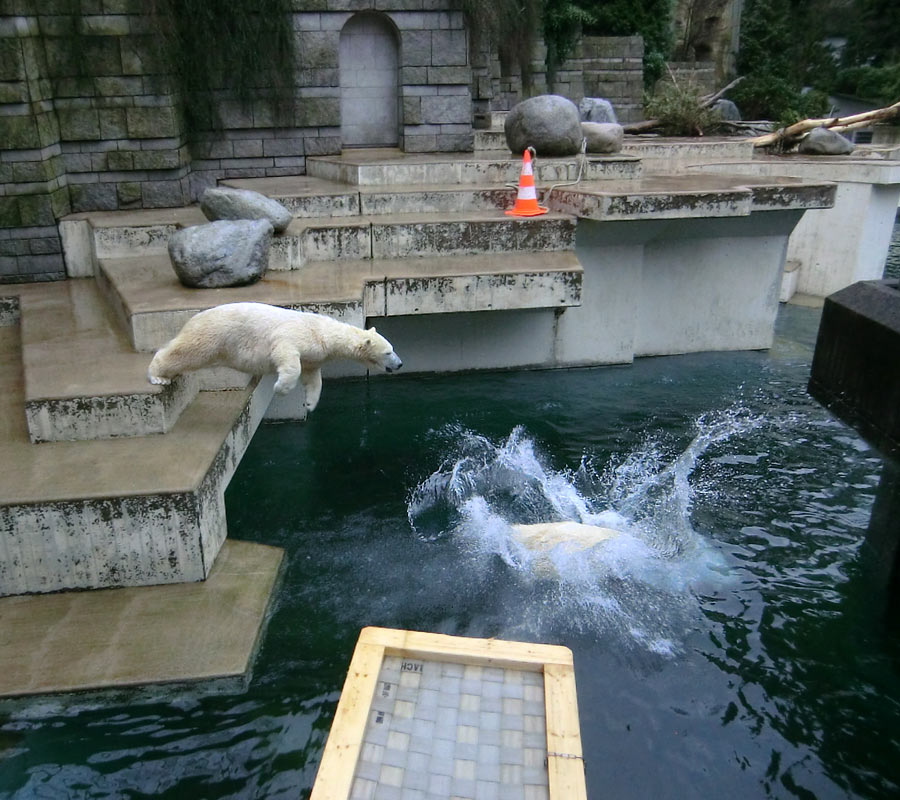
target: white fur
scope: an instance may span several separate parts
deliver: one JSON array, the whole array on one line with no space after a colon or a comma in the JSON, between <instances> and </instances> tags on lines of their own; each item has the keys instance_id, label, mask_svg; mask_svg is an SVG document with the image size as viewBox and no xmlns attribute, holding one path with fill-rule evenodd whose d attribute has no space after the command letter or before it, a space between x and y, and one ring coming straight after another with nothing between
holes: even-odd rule
<instances>
[{"instance_id":1,"label":"white fur","mask_svg":"<svg viewBox=\"0 0 900 800\"><path fill-rule=\"evenodd\" d=\"M364 330L322 315L296 311L259 303L233 303L215 307L197 314L186 323L178 335L156 353L148 368L148 380L154 384L166 384L182 373L212 366L225 366L254 375L277 373L275 391L285 394L294 389L299 378L304 387L306 409L311 412L317 405L322 388L321 365L327 361L341 359L355 360L367 366L391 372L401 367L402 363L389 342L372 328Z\"/></svg>"},{"instance_id":2,"label":"white fur","mask_svg":"<svg viewBox=\"0 0 900 800\"><path fill-rule=\"evenodd\" d=\"M604 542L620 535L620 531L605 527L584 524L570 521L530 524L512 524L513 537L533 555L532 567L536 575L545 578L558 577L558 566L550 557L550 552L559 547L558 552L573 555L586 551Z\"/></svg>"},{"instance_id":3,"label":"white fur","mask_svg":"<svg viewBox=\"0 0 900 800\"><path fill-rule=\"evenodd\" d=\"M531 524L512 524L512 528L516 539L529 550L536 552L546 552L561 544L566 552L574 552L589 549L601 542L618 536L620 532L614 529L568 521Z\"/></svg>"}]
</instances>

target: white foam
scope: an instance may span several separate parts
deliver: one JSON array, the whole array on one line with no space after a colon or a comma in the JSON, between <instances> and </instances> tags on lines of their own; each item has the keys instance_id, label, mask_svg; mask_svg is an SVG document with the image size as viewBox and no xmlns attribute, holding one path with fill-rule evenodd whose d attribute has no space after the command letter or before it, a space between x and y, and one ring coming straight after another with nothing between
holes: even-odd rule
<instances>
[{"instance_id":1,"label":"white foam","mask_svg":"<svg viewBox=\"0 0 900 800\"><path fill-rule=\"evenodd\" d=\"M653 653L669 656L678 651L677 640L699 614L698 586L707 592L727 579L726 563L714 545L691 527L692 486L689 479L700 457L709 447L758 428L764 421L737 408L699 418L694 439L674 459L666 460L656 442L648 441L635 451L598 469L587 454L575 470L549 468L534 442L521 427L516 427L506 440L495 444L482 435L454 426L439 433L448 440L452 455L412 491L407 510L412 529L424 540L452 539L475 559L499 558L509 569L510 580L555 584L558 611L577 627L613 631ZM615 529L620 535L594 544L562 541L531 550L518 539L511 525L567 521ZM738 454L722 463L752 463Z\"/></svg>"}]
</instances>

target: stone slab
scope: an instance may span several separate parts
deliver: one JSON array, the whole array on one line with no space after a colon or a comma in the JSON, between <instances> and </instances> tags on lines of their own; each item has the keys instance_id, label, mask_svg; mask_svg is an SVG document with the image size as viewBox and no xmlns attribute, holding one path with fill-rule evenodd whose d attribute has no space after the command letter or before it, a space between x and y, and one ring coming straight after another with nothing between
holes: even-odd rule
<instances>
[{"instance_id":1,"label":"stone slab","mask_svg":"<svg viewBox=\"0 0 900 800\"><path fill-rule=\"evenodd\" d=\"M39 694L131 687L140 685L242 677L250 672L284 555L281 549L254 543L226 540L207 581L170 585L0 598L0 697L8 698Z\"/></svg>"},{"instance_id":2,"label":"stone slab","mask_svg":"<svg viewBox=\"0 0 900 800\"><path fill-rule=\"evenodd\" d=\"M149 385L146 376L149 357L134 352L118 321L98 290L94 280L71 280L21 292L22 359L25 381L25 413L32 442L71 441L164 433L174 425L180 413L197 394L197 382L189 377L163 387Z\"/></svg>"},{"instance_id":3,"label":"stone slab","mask_svg":"<svg viewBox=\"0 0 900 800\"><path fill-rule=\"evenodd\" d=\"M340 155L311 157L307 159L307 174L341 183L362 186L413 184L474 184L518 182L522 167L522 157L502 155L489 151L461 157L457 155L420 154L412 155L389 149L347 151ZM577 158L541 158L534 161L534 173L536 182L576 180L580 171L585 179L635 179L641 176L640 159L630 155L589 157L582 167Z\"/></svg>"},{"instance_id":4,"label":"stone slab","mask_svg":"<svg viewBox=\"0 0 900 800\"><path fill-rule=\"evenodd\" d=\"M786 178L755 178L748 176L737 178L696 174L689 177L655 175L632 181L585 181L573 186L566 186L541 195L541 201L552 210L587 219L607 222L633 220L694 219L712 217L742 217L755 212L829 208L834 203L835 189L834 184Z\"/></svg>"}]
</instances>

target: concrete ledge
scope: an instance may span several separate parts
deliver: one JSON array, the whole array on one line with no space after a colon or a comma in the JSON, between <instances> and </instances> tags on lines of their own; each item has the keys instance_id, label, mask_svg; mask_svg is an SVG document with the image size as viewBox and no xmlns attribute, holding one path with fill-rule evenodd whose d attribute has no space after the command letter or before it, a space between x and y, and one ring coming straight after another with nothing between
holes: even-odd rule
<instances>
[{"instance_id":1,"label":"concrete ledge","mask_svg":"<svg viewBox=\"0 0 900 800\"><path fill-rule=\"evenodd\" d=\"M20 469L8 475L0 495L0 595L52 592L69 589L149 585L201 580L207 577L226 535L224 492L271 399L273 379L268 376L253 391L200 393L169 435L101 441L30 445L25 436L12 436L0 444L3 463L16 463Z\"/></svg>"},{"instance_id":2,"label":"concrete ledge","mask_svg":"<svg viewBox=\"0 0 900 800\"><path fill-rule=\"evenodd\" d=\"M797 292L804 294L826 297L860 280L876 280L882 277L900 195L900 162L835 156L805 157L794 155L756 157L749 161L696 164L689 169L691 177L714 172L728 177L734 182L773 183L790 177L803 184L834 182L836 187L832 203L825 205L806 205L809 210L791 236L786 259L800 263L797 280ZM757 187L757 197L777 209L779 199L776 193Z\"/></svg>"},{"instance_id":3,"label":"concrete ledge","mask_svg":"<svg viewBox=\"0 0 900 800\"><path fill-rule=\"evenodd\" d=\"M307 158L307 173L318 178L359 186L413 184L491 184L516 183L520 177L522 162L521 156L490 153L469 158L449 155L445 157L433 154L417 156L404 154L397 151L371 150L348 153L336 156L320 156ZM638 179L642 173L640 159L630 155L616 154L609 156L598 156L589 158L582 174L583 179ZM572 181L576 179L579 169L578 158L541 158L540 153L534 164L535 181L540 182Z\"/></svg>"},{"instance_id":4,"label":"concrete ledge","mask_svg":"<svg viewBox=\"0 0 900 800\"><path fill-rule=\"evenodd\" d=\"M25 411L31 442L74 441L165 433L174 425L180 414L197 394L197 382L194 378L180 379L167 386L152 386L146 379L148 356L135 353L92 279L56 283L37 290L23 290L20 300L22 358L25 380Z\"/></svg>"},{"instance_id":5,"label":"concrete ledge","mask_svg":"<svg viewBox=\"0 0 900 800\"><path fill-rule=\"evenodd\" d=\"M700 137L695 139L678 137L665 137L645 135L639 136L627 135L621 152L641 158L645 173L673 173L693 164L714 160L747 160L753 158L753 144L746 139L734 138Z\"/></svg>"},{"instance_id":6,"label":"concrete ledge","mask_svg":"<svg viewBox=\"0 0 900 800\"><path fill-rule=\"evenodd\" d=\"M165 257L101 261L99 277L137 351L150 352L168 341L194 313L224 302L253 301L327 314L342 321L362 327L368 317L423 313L425 308L443 312L569 306L580 302L581 268L572 250L519 251L516 237L506 250L475 255L453 255L436 246L430 257L347 260L334 264L326 262L310 263L301 270L272 272L253 286L199 292L179 286ZM574 236L572 220L558 217L535 227L522 220L497 222L517 237L541 230L556 237L562 227L565 239ZM386 226L381 235L388 241L390 229ZM538 232L532 241L545 241Z\"/></svg>"},{"instance_id":7,"label":"concrete ledge","mask_svg":"<svg viewBox=\"0 0 900 800\"><path fill-rule=\"evenodd\" d=\"M828 183L802 182L798 180L770 178L763 180L748 177L739 179L697 174L689 176L649 176L638 181L622 182L585 181L576 185L553 190L543 201L551 210L587 219L602 221L640 221L721 217L742 217L761 211L779 211L829 208L834 203L835 187Z\"/></svg>"},{"instance_id":8,"label":"concrete ledge","mask_svg":"<svg viewBox=\"0 0 900 800\"><path fill-rule=\"evenodd\" d=\"M18 697L39 694L105 689L155 683L166 683L240 677L249 675L283 559L282 549L228 539L206 581L173 585L0 598L0 697Z\"/></svg>"}]
</instances>

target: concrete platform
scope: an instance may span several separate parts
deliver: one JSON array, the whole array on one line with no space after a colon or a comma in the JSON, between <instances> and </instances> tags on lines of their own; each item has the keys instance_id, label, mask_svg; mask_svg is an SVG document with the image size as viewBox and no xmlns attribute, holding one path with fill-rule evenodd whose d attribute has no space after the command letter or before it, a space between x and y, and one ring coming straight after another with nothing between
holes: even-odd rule
<instances>
[{"instance_id":1,"label":"concrete platform","mask_svg":"<svg viewBox=\"0 0 900 800\"><path fill-rule=\"evenodd\" d=\"M168 341L194 313L219 304L238 301L254 301L326 314L362 327L368 317L391 316L403 313L424 313L425 306L443 312L565 307L579 303L581 268L572 250L541 252L482 253L472 255L350 260L307 264L302 270L269 272L262 281L247 287L198 291L180 286L166 256L102 261L100 267L100 279L137 351L150 352Z\"/></svg>"},{"instance_id":2,"label":"concrete platform","mask_svg":"<svg viewBox=\"0 0 900 800\"><path fill-rule=\"evenodd\" d=\"M826 183L794 178L762 178L746 175L740 177L696 174L689 177L682 175L653 175L629 182L587 181L553 190L549 196L537 191L543 202L553 210L585 219L607 222L633 220L642 221L720 217L745 217L760 211L802 210L829 207L834 202L835 186Z\"/></svg>"},{"instance_id":3,"label":"concrete platform","mask_svg":"<svg viewBox=\"0 0 900 800\"><path fill-rule=\"evenodd\" d=\"M166 386L153 386L147 380L148 357L135 352L111 309L100 294L94 280L73 280L48 285L37 291L23 291L19 297L25 389L25 411L31 442L86 440L165 433L174 425L181 412L197 395L197 381L189 376Z\"/></svg>"},{"instance_id":4,"label":"concrete platform","mask_svg":"<svg viewBox=\"0 0 900 800\"><path fill-rule=\"evenodd\" d=\"M201 392L180 417L170 434L102 440L31 444L24 414L24 384L18 325L0 327L0 461L4 466L0 497L0 596L81 588L148 585L200 580L207 576L227 535L223 493L272 397L272 377L241 391Z\"/></svg>"},{"instance_id":5,"label":"concrete platform","mask_svg":"<svg viewBox=\"0 0 900 800\"><path fill-rule=\"evenodd\" d=\"M718 173L742 180L747 175L758 181L770 181L787 176L806 181L832 181L837 185L833 203L818 210L812 208L802 219L790 237L786 260L799 263L796 292L824 298L860 280L876 280L881 278L900 200L900 161L844 156L806 156L787 154L779 156L758 156L743 162L702 163L691 167L690 174Z\"/></svg>"},{"instance_id":6,"label":"concrete platform","mask_svg":"<svg viewBox=\"0 0 900 800\"><path fill-rule=\"evenodd\" d=\"M270 600L283 559L283 550L258 544L228 540L206 581L173 585L0 598L0 697L105 689L146 684L247 677L263 629Z\"/></svg>"}]
</instances>

